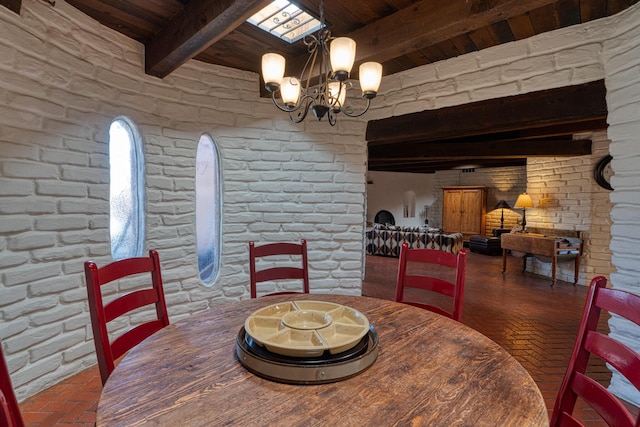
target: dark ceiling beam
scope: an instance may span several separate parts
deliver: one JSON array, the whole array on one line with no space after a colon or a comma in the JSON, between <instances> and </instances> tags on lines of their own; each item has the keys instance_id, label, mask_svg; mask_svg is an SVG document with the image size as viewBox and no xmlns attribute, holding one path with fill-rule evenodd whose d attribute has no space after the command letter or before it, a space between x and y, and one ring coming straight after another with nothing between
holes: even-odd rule
<instances>
[{"instance_id":1,"label":"dark ceiling beam","mask_svg":"<svg viewBox=\"0 0 640 427\"><path fill-rule=\"evenodd\" d=\"M557 0L476 0L466 1L434 0L423 0L366 26L349 34L332 34L336 36L345 36L355 40L357 46L355 64L370 61L385 62L490 25L556 2ZM309 56L306 54L288 61L286 75L297 75L303 68ZM351 73L357 78L358 70L354 68Z\"/></svg>"},{"instance_id":2,"label":"dark ceiling beam","mask_svg":"<svg viewBox=\"0 0 640 427\"><path fill-rule=\"evenodd\" d=\"M163 78L190 59L234 30L261 8L269 4L271 0L191 0L185 6L183 10L176 18L145 45L145 69L147 74Z\"/></svg>"},{"instance_id":3,"label":"dark ceiling beam","mask_svg":"<svg viewBox=\"0 0 640 427\"><path fill-rule=\"evenodd\" d=\"M473 161L453 159L445 161L430 161L426 162L422 161L412 162L387 162L369 161L368 166L368 170L373 171L403 172L406 173L434 173L437 171L457 169L491 168L496 167L501 167L526 166L526 158L515 158L513 159L478 159Z\"/></svg>"},{"instance_id":4,"label":"dark ceiling beam","mask_svg":"<svg viewBox=\"0 0 640 427\"><path fill-rule=\"evenodd\" d=\"M606 92L604 82L600 80L595 82L476 102L457 106L425 111L369 121L367 126L366 139L370 146L378 144L394 144L402 142L431 141L492 133L552 126L570 123L591 122L597 119L607 119Z\"/></svg>"},{"instance_id":5,"label":"dark ceiling beam","mask_svg":"<svg viewBox=\"0 0 640 427\"><path fill-rule=\"evenodd\" d=\"M455 37L525 13L535 9L555 3L558 0L474 0L466 1L434 0L423 0L358 30L348 35L357 42L356 62L373 60L379 62L387 61L428 46L436 44Z\"/></svg>"},{"instance_id":6,"label":"dark ceiling beam","mask_svg":"<svg viewBox=\"0 0 640 427\"><path fill-rule=\"evenodd\" d=\"M511 141L512 140L494 141L485 143L471 142L458 142L417 144L403 143L399 144L375 146L369 147L369 159L379 161L404 160L416 160L420 159L427 160L449 159L453 158L460 159L505 158L540 157L558 157L587 155L591 154L592 141L587 139L573 140L569 138L562 139L534 139Z\"/></svg>"},{"instance_id":7,"label":"dark ceiling beam","mask_svg":"<svg viewBox=\"0 0 640 427\"><path fill-rule=\"evenodd\" d=\"M1 5L7 8L17 14L20 14L21 4L22 0L0 0L0 5Z\"/></svg>"}]
</instances>

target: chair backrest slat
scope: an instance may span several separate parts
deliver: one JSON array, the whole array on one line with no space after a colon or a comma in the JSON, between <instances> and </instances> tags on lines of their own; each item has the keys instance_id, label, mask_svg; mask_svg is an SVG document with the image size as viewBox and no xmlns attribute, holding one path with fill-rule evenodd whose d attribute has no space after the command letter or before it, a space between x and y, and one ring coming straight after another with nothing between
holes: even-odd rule
<instances>
[{"instance_id":1,"label":"chair backrest slat","mask_svg":"<svg viewBox=\"0 0 640 427\"><path fill-rule=\"evenodd\" d=\"M158 253L154 250L149 250L149 257L140 257L121 260L113 262L100 268L92 261L85 262L85 274L94 339L102 383L104 384L115 367L115 361L125 353L146 338L169 324L169 320L165 300ZM156 318L136 326L116 337L111 342L106 324L136 309L154 305ZM149 272L151 279L151 288L138 289L117 297L105 304L103 300L102 286L117 280L137 275Z\"/></svg>"},{"instance_id":2,"label":"chair backrest slat","mask_svg":"<svg viewBox=\"0 0 640 427\"><path fill-rule=\"evenodd\" d=\"M595 378L589 377L586 372L591 354L600 358L607 364L612 366L633 385L640 391L640 353L610 335L606 335L597 330L601 312L604 310L629 320L640 326L640 296L621 290L606 288L607 279L600 275L593 279L590 285L575 345L555 403L550 425L554 427L565 426L583 426L573 413L577 398L581 399L592 407L608 425L636 427L640 426L640 415L634 416L626 405Z\"/></svg>"},{"instance_id":3,"label":"chair backrest slat","mask_svg":"<svg viewBox=\"0 0 640 427\"><path fill-rule=\"evenodd\" d=\"M306 240L302 239L300 244L296 243L286 242L270 243L257 246L253 241L249 241L250 290L252 299L257 297L257 284L263 282L281 280L290 280L295 279L302 280L302 288L301 292L291 291L273 292L265 295L305 293L309 293L308 261L307 258L307 244ZM275 265L276 261L264 269L258 270L256 265L258 259L266 257L277 256L281 255L300 259L297 261L293 261L297 266L281 266Z\"/></svg>"},{"instance_id":4,"label":"chair backrest slat","mask_svg":"<svg viewBox=\"0 0 640 427\"><path fill-rule=\"evenodd\" d=\"M466 269L466 250L461 250L457 255L443 251L430 249L409 249L408 243L403 243L400 253L395 300L426 309L451 318L458 321L462 319L462 307ZM426 302L407 299L405 292L406 288L414 288L439 294L452 298L450 311L437 305ZM427 264L438 266L437 270L442 271L441 266L448 270L452 270L455 277L453 281L432 274L408 274L408 262Z\"/></svg>"},{"instance_id":5,"label":"chair backrest slat","mask_svg":"<svg viewBox=\"0 0 640 427\"><path fill-rule=\"evenodd\" d=\"M3 353L1 343L0 346L0 426L15 427L24 427L24 422L21 414L20 409L12 384L8 367Z\"/></svg>"}]
</instances>

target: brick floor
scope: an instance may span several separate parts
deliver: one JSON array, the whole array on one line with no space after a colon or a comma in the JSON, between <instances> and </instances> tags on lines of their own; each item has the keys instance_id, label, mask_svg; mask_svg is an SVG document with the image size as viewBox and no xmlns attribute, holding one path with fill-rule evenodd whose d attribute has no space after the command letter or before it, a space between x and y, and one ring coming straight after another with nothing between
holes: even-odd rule
<instances>
[{"instance_id":1,"label":"brick floor","mask_svg":"<svg viewBox=\"0 0 640 427\"><path fill-rule=\"evenodd\" d=\"M549 279L527 273L523 274L510 263L506 274L501 274L501 257L470 253L468 259L463 315L463 323L479 331L499 344L509 352L529 371L541 390L550 413L570 356L583 308L587 288L560 281L551 288ZM98 370L94 367L84 371L24 401L21 406L27 427L64 426L94 426L95 412L101 388ZM368 256L363 295L389 299L394 298L398 259L374 256ZM605 425L591 410L582 405L577 412L587 426ZM603 364L596 362L590 364L589 371L598 374L604 384L608 384L610 373ZM602 330L607 330L606 318L601 324Z\"/></svg>"}]
</instances>

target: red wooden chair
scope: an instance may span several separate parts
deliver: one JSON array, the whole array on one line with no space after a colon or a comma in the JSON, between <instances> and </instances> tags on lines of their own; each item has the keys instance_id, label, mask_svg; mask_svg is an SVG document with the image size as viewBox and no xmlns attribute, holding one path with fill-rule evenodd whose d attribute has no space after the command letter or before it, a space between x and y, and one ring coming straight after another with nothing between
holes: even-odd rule
<instances>
[{"instance_id":1,"label":"red wooden chair","mask_svg":"<svg viewBox=\"0 0 640 427\"><path fill-rule=\"evenodd\" d=\"M586 300L585 306L576 341L553 411L550 425L554 427L561 426L583 426L572 414L578 397L592 407L609 426L640 426L640 415L635 418L622 401L597 381L585 374L591 353L614 368L640 391L640 354L613 337L598 332L597 327L601 311L605 310L627 319L640 327L640 296L625 291L606 288L606 277L599 276L592 280Z\"/></svg>"},{"instance_id":2,"label":"red wooden chair","mask_svg":"<svg viewBox=\"0 0 640 427\"><path fill-rule=\"evenodd\" d=\"M462 308L466 267L466 250L462 250L457 254L431 249L410 249L406 242L402 244L400 255L395 300L401 302L432 311L460 322L462 315ZM453 299L451 312L437 305L422 302L412 301L405 299L405 288L415 288L444 295ZM417 274L407 274L407 262L436 264L452 271L455 275L455 281L449 281L439 277Z\"/></svg>"},{"instance_id":3,"label":"red wooden chair","mask_svg":"<svg viewBox=\"0 0 640 427\"><path fill-rule=\"evenodd\" d=\"M168 325L169 321L164 295L159 258L158 253L154 250L149 250L149 257L132 258L116 261L100 268L92 261L85 262L85 274L86 278L90 313L99 368L103 385L115 367L114 362L126 352L154 333ZM152 288L139 289L118 297L105 304L103 303L102 286L113 281L142 273L151 273ZM107 328L107 324L117 318L135 309L155 304L156 318L136 326L110 341Z\"/></svg>"},{"instance_id":4,"label":"red wooden chair","mask_svg":"<svg viewBox=\"0 0 640 427\"><path fill-rule=\"evenodd\" d=\"M0 426L5 427L24 427L24 422L22 418L18 402L13 389L9 372L4 355L0 344Z\"/></svg>"},{"instance_id":5,"label":"red wooden chair","mask_svg":"<svg viewBox=\"0 0 640 427\"><path fill-rule=\"evenodd\" d=\"M309 293L309 284L307 258L307 244L306 240L302 239L300 244L294 243L271 243L258 246L252 241L249 242L250 276L251 298L257 298L257 283L269 281L281 280L298 279L302 279L302 292L296 291L285 291L269 293L265 295ZM261 270L256 270L256 259L279 255L300 257L300 267L288 265L276 266L272 264L268 267Z\"/></svg>"}]
</instances>

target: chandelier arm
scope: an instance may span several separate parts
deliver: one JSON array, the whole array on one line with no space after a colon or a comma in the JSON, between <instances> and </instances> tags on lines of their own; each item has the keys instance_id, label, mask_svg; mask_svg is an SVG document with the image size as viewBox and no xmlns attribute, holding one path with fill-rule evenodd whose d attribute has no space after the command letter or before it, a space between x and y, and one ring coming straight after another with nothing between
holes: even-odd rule
<instances>
[{"instance_id":1,"label":"chandelier arm","mask_svg":"<svg viewBox=\"0 0 640 427\"><path fill-rule=\"evenodd\" d=\"M347 110L352 109L352 107L341 107L340 110L342 112L347 116L352 117L359 117L366 113L369 109L371 100L367 98L367 103L365 107L361 112L357 113L353 113Z\"/></svg>"},{"instance_id":2,"label":"chandelier arm","mask_svg":"<svg viewBox=\"0 0 640 427\"><path fill-rule=\"evenodd\" d=\"M311 52L311 54L306 63L302 71L301 80L306 71L307 73L305 88L305 94L309 93L309 88L311 81L313 69L314 69L317 57L317 41L316 45ZM308 65L311 60L311 65L307 70L307 65Z\"/></svg>"},{"instance_id":3,"label":"chandelier arm","mask_svg":"<svg viewBox=\"0 0 640 427\"><path fill-rule=\"evenodd\" d=\"M290 119L293 123L299 123L303 121L306 117L308 113L310 108L314 101L313 96L305 95L301 100L299 105L296 109L288 111ZM298 117L297 118L293 117L295 112ZM300 108L303 106L304 104L304 108Z\"/></svg>"},{"instance_id":4,"label":"chandelier arm","mask_svg":"<svg viewBox=\"0 0 640 427\"><path fill-rule=\"evenodd\" d=\"M289 113L294 112L301 108L302 104L300 101L296 106L292 107L294 108L289 108L285 106L280 105L276 99L275 96L275 92L271 92L271 97L272 103L280 110Z\"/></svg>"},{"instance_id":5,"label":"chandelier arm","mask_svg":"<svg viewBox=\"0 0 640 427\"><path fill-rule=\"evenodd\" d=\"M331 126L335 126L337 117L336 112L335 114L334 110L330 109L327 114L327 117L328 121Z\"/></svg>"}]
</instances>

